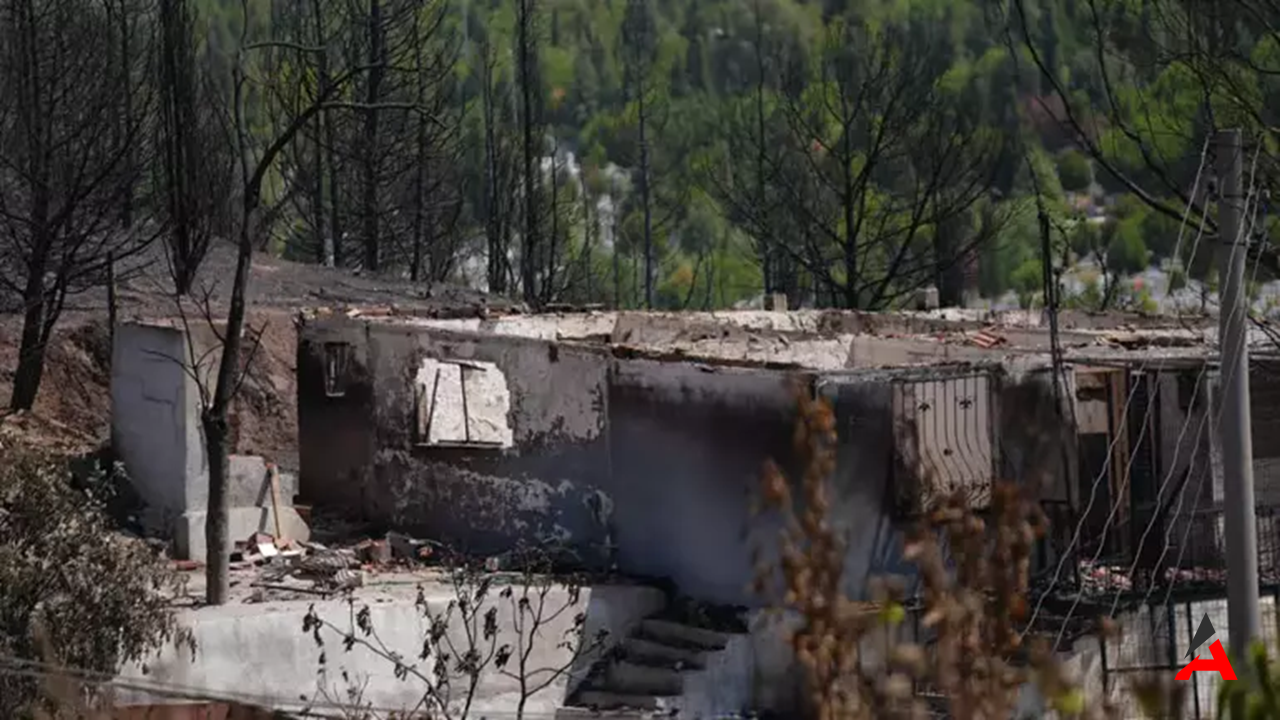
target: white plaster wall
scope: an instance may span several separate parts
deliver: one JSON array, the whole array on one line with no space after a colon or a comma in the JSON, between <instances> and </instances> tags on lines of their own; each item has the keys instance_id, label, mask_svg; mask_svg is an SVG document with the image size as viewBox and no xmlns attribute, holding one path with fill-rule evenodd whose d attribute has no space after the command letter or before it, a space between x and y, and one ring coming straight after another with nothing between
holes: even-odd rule
<instances>
[{"instance_id":1,"label":"white plaster wall","mask_svg":"<svg viewBox=\"0 0 1280 720\"><path fill-rule=\"evenodd\" d=\"M194 632L198 647L193 657L187 649L168 647L153 657L124 668L119 677L128 684L149 684L223 697L234 696L248 702L282 710L297 710L311 702L344 701L350 688L362 689L363 703L387 712L413 708L426 692L428 680L411 674L404 679L396 678L394 663L360 643L344 651L342 639L352 611L343 599L314 602L317 614L340 629L326 627L319 631L323 646L301 628L311 601L227 605L186 611L178 619ZM528 665L531 670L569 668L574 654L561 644L577 612L587 612L588 634L605 627L612 642L620 641L640 619L660 608L664 597L655 589L635 585L583 589L577 603L543 626ZM434 660L419 658L430 622L416 606L412 584L362 590L355 602L356 610L367 603L375 635L364 637L387 653L397 655L428 679ZM518 681L490 667L482 676L472 708L473 718L483 713L512 713L519 698ZM548 715L563 704L572 672L563 672L555 676L544 673L529 676L533 685L551 680L545 689L528 700L526 713ZM456 596L451 588L435 582L423 590L431 611L441 613ZM148 704L156 700L150 692L124 689L116 694L120 705ZM501 617L497 645L518 642L509 617ZM570 601L565 587L554 587L547 596L547 607L560 608ZM454 622L448 634L458 648L467 648L461 624ZM489 596L489 604L501 603L496 584ZM506 669L515 673L514 658Z\"/></svg>"},{"instance_id":2,"label":"white plaster wall","mask_svg":"<svg viewBox=\"0 0 1280 720\"><path fill-rule=\"evenodd\" d=\"M145 523L153 529L166 529L173 518L182 513L189 501L186 480L188 476L193 434L198 447L200 430L191 424L189 380L182 360L187 354L183 333L175 328L126 323L116 327L113 351L111 390L112 404L112 444L123 461L136 488L150 508Z\"/></svg>"},{"instance_id":3,"label":"white plaster wall","mask_svg":"<svg viewBox=\"0 0 1280 720\"><path fill-rule=\"evenodd\" d=\"M147 508L144 525L150 532L173 539L176 557L205 560L205 529L208 501L208 466L200 423L201 386L212 392L220 357L213 332L207 325L186 329L174 322L127 322L116 327L112 366L112 443ZM230 456L231 542L241 539L257 531L275 532L270 495L266 490L266 469L261 457ZM306 541L310 531L292 507L297 478L281 476L281 524L288 537Z\"/></svg>"}]
</instances>

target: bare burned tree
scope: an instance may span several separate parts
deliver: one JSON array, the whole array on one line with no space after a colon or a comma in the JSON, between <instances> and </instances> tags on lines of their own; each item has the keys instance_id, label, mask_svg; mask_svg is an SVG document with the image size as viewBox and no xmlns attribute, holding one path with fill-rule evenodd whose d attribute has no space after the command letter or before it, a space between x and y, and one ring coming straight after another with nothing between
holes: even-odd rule
<instances>
[{"instance_id":1,"label":"bare burned tree","mask_svg":"<svg viewBox=\"0 0 1280 720\"><path fill-rule=\"evenodd\" d=\"M480 28L481 37L478 41L477 80L480 85L484 162L484 185L481 204L485 227L488 290L496 294L504 294L515 285L511 264L512 234L515 228L516 210L512 198L516 197L519 178L519 153L513 130L517 111L508 92L512 79L505 69L502 50L492 42L486 29Z\"/></svg>"},{"instance_id":2,"label":"bare burned tree","mask_svg":"<svg viewBox=\"0 0 1280 720\"><path fill-rule=\"evenodd\" d=\"M462 207L462 195L457 189L461 182L454 169L461 163L461 110L454 104L456 89L453 79L459 56L459 46L451 34L446 37L442 30L449 6L442 0L425 4L414 14L408 31L413 83L413 100L421 110L407 118L412 135L414 167L406 187L411 224L408 240L410 279L442 282L451 275L457 255L459 238L456 229ZM428 116L440 119L440 123L429 122Z\"/></svg>"},{"instance_id":3,"label":"bare burned tree","mask_svg":"<svg viewBox=\"0 0 1280 720\"><path fill-rule=\"evenodd\" d=\"M809 82L785 83L801 89L781 93L775 116L755 121L757 142L777 143L777 150L733 155L752 167L735 169L717 184L718 194L734 214L802 269L825 301L851 308L879 309L933 280L938 268L963 258L984 237L976 234L945 246L946 257L938 257L939 245L929 241L934 230L964 216L991 191L1000 137L970 128L952 99L937 84L947 65L931 47L928 32L910 22L873 28L853 20L829 25ZM756 203L757 197L774 196L776 203ZM785 236L773 232L786 227Z\"/></svg>"},{"instance_id":4,"label":"bare burned tree","mask_svg":"<svg viewBox=\"0 0 1280 720\"><path fill-rule=\"evenodd\" d=\"M726 155L740 161L699 169L703 184L717 197L722 199L729 220L744 231L751 240L762 271L763 289L766 294L786 292L789 307L799 306L793 266L780 243L773 240L779 231L776 219L780 214L774 194L770 190L774 169L779 161L778 153L786 138L772 103L773 90L781 84L780 66L786 59L766 30L767 26L777 27L778 20L771 11L775 8L763 0L753 0L751 5L752 21L752 54L754 77L750 97L727 103L724 119Z\"/></svg>"},{"instance_id":5,"label":"bare burned tree","mask_svg":"<svg viewBox=\"0 0 1280 720\"><path fill-rule=\"evenodd\" d=\"M340 99L350 95L357 79L370 70L361 60L333 73L326 90L286 119L281 117L269 140L260 146L248 129L244 107L249 82L245 58L249 52L272 53L297 51L299 44L279 41L248 42L248 0L241 1L243 23L232 83L232 118L236 136L241 192L236 222L238 253L225 329L221 334L221 354L210 400L202 411L201 423L209 466L210 482L206 528L208 589L206 598L210 604L225 604L229 591L229 497L227 493L230 445L230 409L244 377L242 358L248 301L248 285L253 253L275 214L264 203L263 184L284 150L313 119L327 110L359 114L371 111L423 111L413 103L387 102L371 105Z\"/></svg>"},{"instance_id":6,"label":"bare burned tree","mask_svg":"<svg viewBox=\"0 0 1280 720\"><path fill-rule=\"evenodd\" d=\"M1132 7L1116 0L1085 0L1079 10L1089 32L1094 75L1101 85L1102 103L1089 108L1065 81L1056 53L1047 52L1033 26L1042 10L1027 0L1011 0L997 5L1008 42L1032 62L1062 108L1055 116L1109 178L1156 212L1175 222L1204 223L1206 236L1215 236L1217 226L1204 197L1190 197L1198 158L1192 152L1214 128L1234 126L1266 134L1278 123L1275 99L1280 96L1280 59L1273 50L1280 41L1280 6L1272 0L1226 0L1217 4L1159 0ZM1198 106L1189 116L1181 106L1171 118L1164 104L1171 93L1199 98ZM1263 258L1262 267L1274 272L1280 268L1274 249L1253 243L1250 252ZM1185 144L1187 152L1168 152L1175 141ZM1258 177L1269 183L1276 173L1260 171Z\"/></svg>"},{"instance_id":7,"label":"bare burned tree","mask_svg":"<svg viewBox=\"0 0 1280 720\"><path fill-rule=\"evenodd\" d=\"M521 230L521 281L524 301L532 306L538 305L538 255L543 243L543 229L539 196L542 129L541 105L542 85L539 53L541 33L538 0L517 0L516 17L518 68L520 95L520 116L522 140L522 201L524 221Z\"/></svg>"},{"instance_id":8,"label":"bare burned tree","mask_svg":"<svg viewBox=\"0 0 1280 720\"><path fill-rule=\"evenodd\" d=\"M105 29L112 51L116 56L116 106L113 113L113 134L117 140L126 136L132 118L137 118L137 101L138 77L145 67L135 60L145 54L152 40L149 26L152 9L152 0L102 0L107 22ZM127 186L122 193L122 201L119 211L119 222L125 228L130 228L135 218L135 198L139 177L138 170L145 157L143 147L126 146L124 182Z\"/></svg>"},{"instance_id":9,"label":"bare burned tree","mask_svg":"<svg viewBox=\"0 0 1280 720\"><path fill-rule=\"evenodd\" d=\"M381 114L374 106L386 97L387 90L385 86L391 66L392 51L389 45L389 28L388 15L394 15L396 9L384 0L368 0L367 7L359 8L366 31L362 38L368 72L362 77L364 103L367 107L361 111L362 119L359 160L360 187L359 214L361 221L362 266L366 271L378 272L380 261L380 228L379 185L387 157L379 128Z\"/></svg>"},{"instance_id":10,"label":"bare burned tree","mask_svg":"<svg viewBox=\"0 0 1280 720\"><path fill-rule=\"evenodd\" d=\"M40 388L46 346L69 296L104 284L110 259L124 259L145 247L153 228L119 226L121 207L130 202L139 178L135 152L143 139L148 98L143 81L146 54L124 56L105 31L109 17L102 4L86 0L4 0L0 5L0 95L6 99L0 110L0 286L20 299L23 325L10 409L30 410ZM132 100L130 115L120 118L118 94L122 83L128 83ZM132 5L115 5L117 12L132 9Z\"/></svg>"},{"instance_id":11,"label":"bare burned tree","mask_svg":"<svg viewBox=\"0 0 1280 720\"><path fill-rule=\"evenodd\" d=\"M276 242L287 256L315 261L328 267L344 265L343 221L350 209L341 191L346 187L344 173L349 165L343 161L341 138L349 126L343 113L328 110L317 113L280 154L277 172L288 181L287 192L278 214L283 220L260 239L264 246ZM271 27L279 42L290 43L262 59L272 75L280 80L269 85L272 96L267 108L274 126L285 124L320 96L329 93L331 68L339 65L339 53L350 25L338 6L314 2L273 3Z\"/></svg>"},{"instance_id":12,"label":"bare burned tree","mask_svg":"<svg viewBox=\"0 0 1280 720\"><path fill-rule=\"evenodd\" d=\"M353 264L372 272L405 271L416 280L446 276L452 269L457 242L454 227L462 206L452 160L460 150L458 132L461 110L453 100L458 44L454 33L445 24L448 6L446 0L378 0L339 6L275 5L272 26L290 46L269 59L274 77L272 112L277 125L309 105L331 82L335 63L367 68L350 88L360 100L358 112L325 112L315 118L280 155L279 175L287 180L288 206L281 209L280 237L287 252L329 264ZM341 225L354 227L359 251L350 258L344 247ZM388 110L388 103L413 110Z\"/></svg>"},{"instance_id":13,"label":"bare burned tree","mask_svg":"<svg viewBox=\"0 0 1280 720\"><path fill-rule=\"evenodd\" d=\"M644 307L651 310L654 305L655 263L653 229L653 210L650 124L653 102L653 69L657 58L658 40L653 8L649 0L628 0L623 20L622 45L624 57L624 70L630 98L635 103L638 138L638 187L643 218L644 288Z\"/></svg>"},{"instance_id":14,"label":"bare burned tree","mask_svg":"<svg viewBox=\"0 0 1280 720\"><path fill-rule=\"evenodd\" d=\"M165 213L168 231L166 245L170 270L178 295L187 295L192 289L198 270L216 230L224 225L224 215L230 203L233 156L230 151L233 145L225 130L215 92L198 57L194 15L188 0L158 0L159 37L156 69L159 112L158 140Z\"/></svg>"}]
</instances>

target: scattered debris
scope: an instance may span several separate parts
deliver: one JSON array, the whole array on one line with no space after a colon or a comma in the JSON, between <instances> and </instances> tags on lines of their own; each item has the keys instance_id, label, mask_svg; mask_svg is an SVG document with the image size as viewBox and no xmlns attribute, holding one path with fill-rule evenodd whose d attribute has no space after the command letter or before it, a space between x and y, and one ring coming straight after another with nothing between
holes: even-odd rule
<instances>
[{"instance_id":1,"label":"scattered debris","mask_svg":"<svg viewBox=\"0 0 1280 720\"><path fill-rule=\"evenodd\" d=\"M296 585L276 584L264 582L254 582L250 587L272 590L295 592L325 596L329 595L331 591L324 589L301 587Z\"/></svg>"},{"instance_id":2,"label":"scattered debris","mask_svg":"<svg viewBox=\"0 0 1280 720\"><path fill-rule=\"evenodd\" d=\"M1105 343L1128 350L1136 350L1148 348L1183 348L1196 347L1205 344L1205 338L1191 333L1179 335L1167 332L1159 334L1145 333L1133 331L1125 333L1113 333L1102 336Z\"/></svg>"},{"instance_id":3,"label":"scattered debris","mask_svg":"<svg viewBox=\"0 0 1280 720\"><path fill-rule=\"evenodd\" d=\"M396 315L398 310L393 306L373 307L358 307L349 309L345 314L348 318L367 317L384 317Z\"/></svg>"},{"instance_id":4,"label":"scattered debris","mask_svg":"<svg viewBox=\"0 0 1280 720\"><path fill-rule=\"evenodd\" d=\"M364 540L357 545L355 549L358 556L363 562L373 564L385 564L390 562L392 558L392 553L390 545L387 541L371 540Z\"/></svg>"},{"instance_id":5,"label":"scattered debris","mask_svg":"<svg viewBox=\"0 0 1280 720\"><path fill-rule=\"evenodd\" d=\"M995 326L990 326L975 333L971 338L973 344L985 349L989 349L1008 343L1007 337L997 332Z\"/></svg>"},{"instance_id":6,"label":"scattered debris","mask_svg":"<svg viewBox=\"0 0 1280 720\"><path fill-rule=\"evenodd\" d=\"M386 536L386 543L389 547L392 559L406 561L414 563L426 560L434 555L434 548L436 544L431 541L415 539L399 532L389 532Z\"/></svg>"}]
</instances>

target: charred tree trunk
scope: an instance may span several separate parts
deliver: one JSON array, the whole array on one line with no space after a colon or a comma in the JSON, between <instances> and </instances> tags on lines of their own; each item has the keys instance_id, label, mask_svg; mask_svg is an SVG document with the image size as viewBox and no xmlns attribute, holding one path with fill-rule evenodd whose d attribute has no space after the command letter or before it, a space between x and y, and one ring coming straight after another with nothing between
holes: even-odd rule
<instances>
[{"instance_id":1,"label":"charred tree trunk","mask_svg":"<svg viewBox=\"0 0 1280 720\"><path fill-rule=\"evenodd\" d=\"M650 150L647 132L648 121L645 102L645 93L643 86L638 95L638 125L640 152L640 182L641 200L643 208L644 256L644 300L646 309L654 309L654 252L652 230L652 207Z\"/></svg>"},{"instance_id":2,"label":"charred tree trunk","mask_svg":"<svg viewBox=\"0 0 1280 720\"><path fill-rule=\"evenodd\" d=\"M44 279L45 259L41 258L34 260L23 295L24 305L23 320L17 365L13 381L10 408L14 411L26 411L32 408L37 397L43 374L47 339L44 332L47 321L47 297Z\"/></svg>"},{"instance_id":3,"label":"charred tree trunk","mask_svg":"<svg viewBox=\"0 0 1280 720\"><path fill-rule=\"evenodd\" d=\"M431 237L433 223L429 215L427 192L430 172L430 150L426 116L420 113L417 118L415 141L417 157L414 179L414 211L412 240L411 280L417 282L423 278L424 244L429 258L433 241ZM413 26L413 48L415 64L416 102L421 107L426 101L425 72L422 51L423 39L420 35L416 17ZM434 263L429 263L428 275L434 278Z\"/></svg>"},{"instance_id":4,"label":"charred tree trunk","mask_svg":"<svg viewBox=\"0 0 1280 720\"><path fill-rule=\"evenodd\" d=\"M330 141L326 134L327 111L316 115L313 125L314 140L312 161L314 176L312 211L312 220L315 232L319 237L320 262L326 267L334 267L336 263L335 239L332 227L326 227L325 177L326 173L325 150ZM312 0L311 11L313 26L313 39L316 47L322 48L326 46L322 8L319 0ZM322 49L316 53L316 70L319 96L325 96L328 92L328 60L326 51Z\"/></svg>"},{"instance_id":5,"label":"charred tree trunk","mask_svg":"<svg viewBox=\"0 0 1280 720\"><path fill-rule=\"evenodd\" d=\"M585 286L584 296L588 304L594 302L594 270L592 262L592 256L597 228L594 227L594 222L591 210L590 196L585 178L580 182L582 206L583 238L582 263L582 269Z\"/></svg>"},{"instance_id":6,"label":"charred tree trunk","mask_svg":"<svg viewBox=\"0 0 1280 720\"><path fill-rule=\"evenodd\" d=\"M12 386L10 410L23 411L32 409L38 393L44 368L45 344L43 328L48 324L45 282L53 241L49 227L51 208L49 155L47 145L48 138L39 116L44 97L35 13L31 2L22 2L14 9L20 31L18 39L20 94L14 101L23 116L29 150L26 160L31 195L30 210L31 246L25 269L26 277L23 292L24 309L18 361Z\"/></svg>"},{"instance_id":7,"label":"charred tree trunk","mask_svg":"<svg viewBox=\"0 0 1280 720\"><path fill-rule=\"evenodd\" d=\"M413 224L411 275L411 280L418 283L424 276L423 265L430 255L431 220L427 217L429 213L425 191L427 180L429 159L425 147L425 139L420 136L424 133L420 132L418 161L414 183L415 209ZM430 275L434 270L428 269L426 274Z\"/></svg>"},{"instance_id":8,"label":"charred tree trunk","mask_svg":"<svg viewBox=\"0 0 1280 720\"><path fill-rule=\"evenodd\" d=\"M160 82L163 164L169 219L171 224L170 255L175 290L179 296L190 292L202 254L194 236L192 199L194 174L191 134L195 132L192 61L187 33L189 29L185 0L162 0L160 4L161 43Z\"/></svg>"},{"instance_id":9,"label":"charred tree trunk","mask_svg":"<svg viewBox=\"0 0 1280 720\"><path fill-rule=\"evenodd\" d=\"M770 234L770 216L766 183L768 153L766 132L766 58L764 17L760 2L753 2L753 23L755 36L753 46L756 69L756 83L754 95L754 125L756 152L754 172L755 189L756 237L757 251L761 261L763 285L766 297L780 290L781 269L778 262L784 254Z\"/></svg>"},{"instance_id":10,"label":"charred tree trunk","mask_svg":"<svg viewBox=\"0 0 1280 720\"><path fill-rule=\"evenodd\" d=\"M555 297L557 250L557 240L560 228L558 146L552 150L551 167L550 227L547 239L547 247L545 273L542 283L543 287L542 298L543 305L548 304L554 301Z\"/></svg>"},{"instance_id":11,"label":"charred tree trunk","mask_svg":"<svg viewBox=\"0 0 1280 720\"><path fill-rule=\"evenodd\" d=\"M962 221L966 217L955 217L939 223L935 231L934 245L935 265L935 285L937 289L940 307L958 307L963 305L964 298L967 254L963 249L963 232Z\"/></svg>"},{"instance_id":12,"label":"charred tree trunk","mask_svg":"<svg viewBox=\"0 0 1280 720\"><path fill-rule=\"evenodd\" d=\"M535 84L537 80L534 65L536 61L535 16L535 0L518 0L518 26L519 68L521 88L523 151L523 184L524 226L522 235L521 274L523 296L527 304L537 306L539 298L537 283L537 252L542 248L538 204L537 152L535 142L535 120L534 116L537 90Z\"/></svg>"},{"instance_id":13,"label":"charred tree trunk","mask_svg":"<svg viewBox=\"0 0 1280 720\"><path fill-rule=\"evenodd\" d=\"M490 47L486 42L482 49L482 103L485 161L486 234L488 253L488 263L487 276L489 291L500 295L507 293L507 246L499 207L500 199L500 183L498 171L496 120L493 93L493 60Z\"/></svg>"},{"instance_id":14,"label":"charred tree trunk","mask_svg":"<svg viewBox=\"0 0 1280 720\"><path fill-rule=\"evenodd\" d=\"M209 471L209 492L205 526L207 585L207 601L213 605L225 604L229 598L229 552L231 545L229 530L229 458L231 451L230 412L239 375L243 330L245 322L247 286L253 248L250 224L257 203L246 199L240 232L237 262L222 352L211 402L202 414L201 422Z\"/></svg>"},{"instance_id":15,"label":"charred tree trunk","mask_svg":"<svg viewBox=\"0 0 1280 720\"><path fill-rule=\"evenodd\" d=\"M363 195L362 202L363 224L364 268L375 273L379 268L378 160L379 114L374 106L379 102L384 69L383 34L381 0L370 0L368 23L368 60L369 68L365 98L367 106L364 113L363 160Z\"/></svg>"},{"instance_id":16,"label":"charred tree trunk","mask_svg":"<svg viewBox=\"0 0 1280 720\"><path fill-rule=\"evenodd\" d=\"M858 240L855 229L856 225L857 205L854 172L852 162L843 162L842 169L841 204L844 217L844 227L843 250L845 270L844 302L847 309L859 309L859 286ZM844 159L852 158L854 150L852 146L852 127L846 118L844 125L841 141L844 152Z\"/></svg>"},{"instance_id":17,"label":"charred tree trunk","mask_svg":"<svg viewBox=\"0 0 1280 720\"><path fill-rule=\"evenodd\" d=\"M128 127L132 120L134 112L133 86L130 71L132 57L130 15L122 2L118 18L120 77L120 86L121 116L120 120L122 127ZM126 146L124 162L126 172L123 181L125 183L120 210L120 221L123 228L130 229L134 221L134 152L131 143ZM123 131L120 138L129 133Z\"/></svg>"},{"instance_id":18,"label":"charred tree trunk","mask_svg":"<svg viewBox=\"0 0 1280 720\"><path fill-rule=\"evenodd\" d=\"M611 214L612 264L613 286L613 305L615 310L621 309L621 273L619 245L619 205L616 180L611 186Z\"/></svg>"}]
</instances>

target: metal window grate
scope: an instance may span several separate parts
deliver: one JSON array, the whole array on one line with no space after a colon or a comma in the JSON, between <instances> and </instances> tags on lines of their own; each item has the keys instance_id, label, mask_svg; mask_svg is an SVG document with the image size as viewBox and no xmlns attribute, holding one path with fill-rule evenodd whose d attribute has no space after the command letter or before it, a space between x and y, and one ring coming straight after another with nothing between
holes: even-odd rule
<instances>
[{"instance_id":1,"label":"metal window grate","mask_svg":"<svg viewBox=\"0 0 1280 720\"><path fill-rule=\"evenodd\" d=\"M997 415L997 384L988 371L963 375L923 379L898 379L893 382L893 417L898 491L901 509L908 513L918 512L958 488L966 491L973 506L978 509L987 505L998 459L995 438Z\"/></svg>"},{"instance_id":2,"label":"metal window grate","mask_svg":"<svg viewBox=\"0 0 1280 720\"><path fill-rule=\"evenodd\" d=\"M348 383L348 371L350 364L352 352L352 347L349 343L339 342L326 342L324 346L324 374L325 392L328 397L341 397L345 395Z\"/></svg>"}]
</instances>

